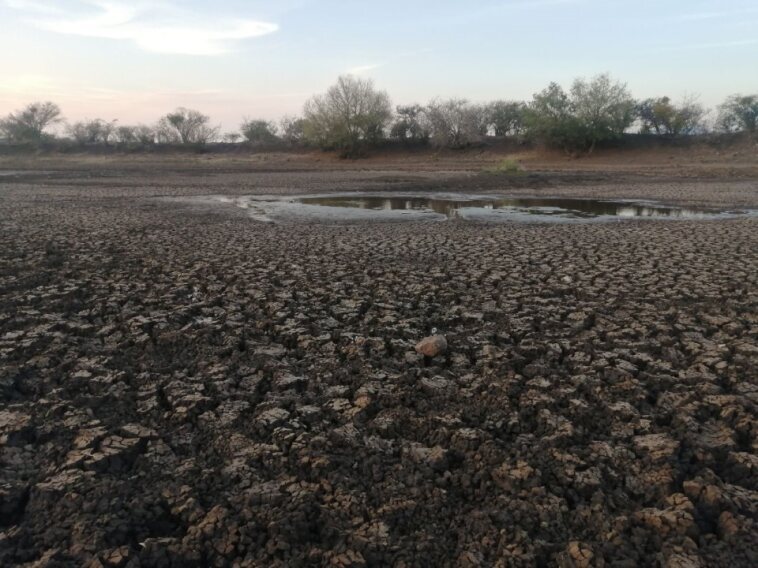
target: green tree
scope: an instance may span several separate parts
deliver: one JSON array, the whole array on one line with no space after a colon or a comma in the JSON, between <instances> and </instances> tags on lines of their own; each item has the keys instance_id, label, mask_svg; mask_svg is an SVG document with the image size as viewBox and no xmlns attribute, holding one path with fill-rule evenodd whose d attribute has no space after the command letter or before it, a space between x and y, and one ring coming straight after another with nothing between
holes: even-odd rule
<instances>
[{"instance_id":1,"label":"green tree","mask_svg":"<svg viewBox=\"0 0 758 568\"><path fill-rule=\"evenodd\" d=\"M490 103L488 110L490 124L495 136L517 136L523 132L525 124L526 104L522 102L514 101L497 101Z\"/></svg>"},{"instance_id":2,"label":"green tree","mask_svg":"<svg viewBox=\"0 0 758 568\"><path fill-rule=\"evenodd\" d=\"M529 137L534 140L550 146L560 147L568 151L584 144L585 137L581 125L575 115L573 103L561 86L552 81L543 91L535 94L525 113L525 124Z\"/></svg>"},{"instance_id":3,"label":"green tree","mask_svg":"<svg viewBox=\"0 0 758 568\"><path fill-rule=\"evenodd\" d=\"M592 80L576 79L573 84L570 93L566 93L557 83L552 83L540 93L535 94L526 112L525 121L529 136L535 140L570 151L581 150L592 152L599 142L619 138L635 119L635 103L625 84L614 81L606 74L595 76Z\"/></svg>"},{"instance_id":4,"label":"green tree","mask_svg":"<svg viewBox=\"0 0 758 568\"><path fill-rule=\"evenodd\" d=\"M731 132L740 131L755 133L758 126L758 94L753 95L733 95L727 98L725 102L719 107L719 117L718 121L719 125L723 130Z\"/></svg>"},{"instance_id":5,"label":"green tree","mask_svg":"<svg viewBox=\"0 0 758 568\"><path fill-rule=\"evenodd\" d=\"M279 129L282 139L291 146L297 145L303 142L304 138L305 121L303 118L294 116L284 116L280 122Z\"/></svg>"},{"instance_id":6,"label":"green tree","mask_svg":"<svg viewBox=\"0 0 758 568\"><path fill-rule=\"evenodd\" d=\"M418 104L413 104L409 105L401 105L396 107L396 119L391 128L390 135L392 138L406 142L418 143L428 141L430 134L428 122L426 115L426 109L422 106Z\"/></svg>"},{"instance_id":7,"label":"green tree","mask_svg":"<svg viewBox=\"0 0 758 568\"><path fill-rule=\"evenodd\" d=\"M272 122L260 119L251 120L247 119L241 126L240 131L248 143L255 145L263 145L275 143L279 140L277 136L277 126Z\"/></svg>"},{"instance_id":8,"label":"green tree","mask_svg":"<svg viewBox=\"0 0 758 568\"><path fill-rule=\"evenodd\" d=\"M633 123L635 116L635 101L628 90L626 84L615 81L607 74L601 74L588 81L581 79L575 79L571 89L571 101L574 115L580 125L589 153L593 150L598 142L621 137L626 129Z\"/></svg>"},{"instance_id":9,"label":"green tree","mask_svg":"<svg viewBox=\"0 0 758 568\"><path fill-rule=\"evenodd\" d=\"M642 124L641 129L642 133L654 133L660 135L678 136L692 134L702 128L702 120L705 114L703 107L693 98L687 98L679 105L674 104L668 96L655 99L646 99L637 104L637 112Z\"/></svg>"}]
</instances>

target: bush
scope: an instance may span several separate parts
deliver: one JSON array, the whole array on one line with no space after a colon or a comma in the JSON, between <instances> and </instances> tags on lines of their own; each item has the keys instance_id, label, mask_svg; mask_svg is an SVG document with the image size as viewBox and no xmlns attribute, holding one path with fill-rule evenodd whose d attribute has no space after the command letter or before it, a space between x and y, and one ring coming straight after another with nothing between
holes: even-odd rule
<instances>
[{"instance_id":1,"label":"bush","mask_svg":"<svg viewBox=\"0 0 758 568\"><path fill-rule=\"evenodd\" d=\"M255 120L247 120L241 125L240 130L247 142L253 145L264 145L276 143L279 139L277 136L277 127L275 123L259 119Z\"/></svg>"},{"instance_id":2,"label":"bush","mask_svg":"<svg viewBox=\"0 0 758 568\"><path fill-rule=\"evenodd\" d=\"M509 157L502 160L492 168L485 170L486 173L504 175L512 175L519 174L523 171L518 161Z\"/></svg>"}]
</instances>

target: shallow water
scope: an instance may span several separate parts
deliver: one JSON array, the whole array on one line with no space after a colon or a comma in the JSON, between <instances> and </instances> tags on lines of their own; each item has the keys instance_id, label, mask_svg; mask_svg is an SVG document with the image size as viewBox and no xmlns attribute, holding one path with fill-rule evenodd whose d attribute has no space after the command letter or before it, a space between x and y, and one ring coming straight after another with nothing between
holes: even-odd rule
<instances>
[{"instance_id":1,"label":"shallow water","mask_svg":"<svg viewBox=\"0 0 758 568\"><path fill-rule=\"evenodd\" d=\"M34 175L44 175L52 173L48 171L36 170L0 170L0 177L14 177Z\"/></svg>"},{"instance_id":2,"label":"shallow water","mask_svg":"<svg viewBox=\"0 0 758 568\"><path fill-rule=\"evenodd\" d=\"M647 202L622 201L568 198L542 198L460 197L428 197L415 195L399 196L342 195L298 198L296 201L305 205L328 207L338 207L378 211L421 211L432 212L451 218L467 218L475 216L502 214L520 216L524 215L573 219L589 219L603 217L641 218L705 218L722 216L733 212L727 212L708 209L680 207Z\"/></svg>"},{"instance_id":3,"label":"shallow water","mask_svg":"<svg viewBox=\"0 0 758 568\"><path fill-rule=\"evenodd\" d=\"M398 192L377 194L351 193L290 197L268 196L211 196L197 199L232 205L245 209L254 218L264 221L369 221L414 220L443 221L449 219L459 219L498 222L543 222L552 223L597 222L630 219L659 219L663 220L690 219L718 219L758 215L758 210L740 210L674 206L652 201L537 197L518 198L493 195L453 193L402 193Z\"/></svg>"}]
</instances>

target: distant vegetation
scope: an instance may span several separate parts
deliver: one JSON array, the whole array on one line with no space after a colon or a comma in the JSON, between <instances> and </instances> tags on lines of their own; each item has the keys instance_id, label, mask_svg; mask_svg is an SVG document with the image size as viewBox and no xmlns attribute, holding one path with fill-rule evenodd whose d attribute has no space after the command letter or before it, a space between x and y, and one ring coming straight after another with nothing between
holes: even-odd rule
<instances>
[{"instance_id":1,"label":"distant vegetation","mask_svg":"<svg viewBox=\"0 0 758 568\"><path fill-rule=\"evenodd\" d=\"M480 144L490 139L510 139L561 149L569 153L593 152L598 146L633 132L670 139L715 132L755 134L758 121L758 95L731 95L712 113L691 96L677 102L665 96L636 101L625 84L603 73L590 79L576 79L568 90L554 82L527 101L502 100L481 104L458 98L434 99L424 105L415 103L393 107L389 95L375 87L372 81L344 75L324 93L313 97L305 103L302 116L286 116L279 123L257 118L244 120L238 132L224 132L199 110L180 108L163 116L153 125L121 125L115 120L95 119L64 123L60 108L52 102L34 103L0 120L0 143L35 148L116 148L130 150L143 150L159 146L183 146L200 148L210 143L241 144L258 148L312 147L336 151L344 157L357 157L380 144L392 142L402 145L457 149Z\"/></svg>"}]
</instances>

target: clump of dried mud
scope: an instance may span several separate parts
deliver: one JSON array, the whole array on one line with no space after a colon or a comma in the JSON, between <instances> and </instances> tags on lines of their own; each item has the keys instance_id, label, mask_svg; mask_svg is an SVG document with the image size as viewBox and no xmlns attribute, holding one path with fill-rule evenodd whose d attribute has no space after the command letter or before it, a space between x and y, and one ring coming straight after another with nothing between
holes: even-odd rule
<instances>
[{"instance_id":1,"label":"clump of dried mud","mask_svg":"<svg viewBox=\"0 0 758 568\"><path fill-rule=\"evenodd\" d=\"M201 177L171 175L57 178L0 184L0 564L39 566L533 566L755 566L758 562L758 383L758 221L623 223L573 226L433 223L271 225L257 222L235 210L183 207L146 197L167 195L236 194L398 186L374 174L313 172ZM653 182L555 187L555 194L623 193L633 198L678 191L690 201L718 201L713 184ZM434 332L446 335L448 351L432 360L414 351L415 343ZM722 184L739 205L758 201L756 186ZM450 182L451 186L481 190L477 177Z\"/></svg>"}]
</instances>

